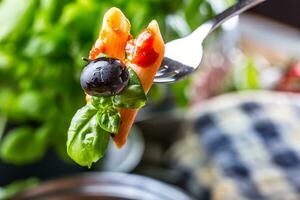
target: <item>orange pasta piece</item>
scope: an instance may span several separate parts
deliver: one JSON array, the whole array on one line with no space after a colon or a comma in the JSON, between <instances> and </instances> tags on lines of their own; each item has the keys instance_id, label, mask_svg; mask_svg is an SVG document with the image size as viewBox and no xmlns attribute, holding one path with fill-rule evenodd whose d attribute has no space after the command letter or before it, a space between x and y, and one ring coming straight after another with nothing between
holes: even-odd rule
<instances>
[{"instance_id":1,"label":"orange pasta piece","mask_svg":"<svg viewBox=\"0 0 300 200\"><path fill-rule=\"evenodd\" d=\"M109 57L116 58L122 60L136 72L146 93L150 90L156 73L162 61L164 54L164 43L160 33L158 25L156 21L152 21L146 29L134 40L129 40L132 38L130 34L130 23L120 10L116 8L112 8L106 12L103 20L103 24L99 34L99 36L90 52L89 59L96 59L101 53L105 53ZM119 132L115 135L114 140L115 144L119 147L121 147L126 143L126 139L128 135L138 111L138 109L119 109L121 117L121 122ZM129 58L125 60L125 46L129 49L127 53ZM89 101L89 96L87 95L87 101Z\"/></svg>"},{"instance_id":2,"label":"orange pasta piece","mask_svg":"<svg viewBox=\"0 0 300 200\"><path fill-rule=\"evenodd\" d=\"M149 32L153 38L153 42L151 42L151 46L147 46L147 49L139 54L135 54L132 51L129 57L132 56L132 57L126 64L132 68L136 73L139 77L142 85L146 93L149 91L153 83L154 78L156 73L159 68L164 56L164 44L157 22L153 20L149 25L145 31ZM114 140L115 144L119 147L122 147L125 143L130 130L139 109L119 109L121 116L121 123L119 131L117 135L115 135ZM142 59L147 60L147 56L154 57L150 54L148 54L148 50L152 51L153 49L157 56L151 65L147 66L143 66L133 63L138 60L138 56L147 55ZM137 48L143 46L143 42L147 42L147 40L141 41L139 37L143 37L143 34L141 34L135 39L135 47ZM133 44L128 44L131 45ZM140 63L143 64L145 63Z\"/></svg>"},{"instance_id":3,"label":"orange pasta piece","mask_svg":"<svg viewBox=\"0 0 300 200\"><path fill-rule=\"evenodd\" d=\"M90 52L89 59L94 59L98 57L102 53L108 54L107 56L119 59L124 61L125 55L125 47L129 38L131 38L130 31L130 24L128 20L121 11L117 8L111 8L105 13L103 20L103 24L99 34L99 36Z\"/></svg>"}]
</instances>

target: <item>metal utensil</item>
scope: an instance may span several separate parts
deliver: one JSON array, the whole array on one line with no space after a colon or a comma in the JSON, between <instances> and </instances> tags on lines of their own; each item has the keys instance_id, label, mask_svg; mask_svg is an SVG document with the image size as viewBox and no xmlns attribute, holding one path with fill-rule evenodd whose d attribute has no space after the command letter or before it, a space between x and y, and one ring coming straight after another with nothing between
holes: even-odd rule
<instances>
[{"instance_id":1,"label":"metal utensil","mask_svg":"<svg viewBox=\"0 0 300 200\"><path fill-rule=\"evenodd\" d=\"M177 81L189 75L193 72L199 67L202 57L202 44L205 38L218 27L226 21L231 18L256 5L267 0L242 0L205 23L200 26L188 36L168 42L165 46L165 56L159 70L156 75L154 81L156 83L169 83Z\"/></svg>"}]
</instances>

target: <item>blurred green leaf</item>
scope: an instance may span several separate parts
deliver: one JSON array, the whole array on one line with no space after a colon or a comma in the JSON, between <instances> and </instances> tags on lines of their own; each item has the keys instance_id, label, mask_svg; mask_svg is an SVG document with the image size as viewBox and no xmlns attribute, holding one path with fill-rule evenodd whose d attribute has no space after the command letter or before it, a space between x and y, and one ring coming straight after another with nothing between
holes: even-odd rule
<instances>
[{"instance_id":1,"label":"blurred green leaf","mask_svg":"<svg viewBox=\"0 0 300 200\"><path fill-rule=\"evenodd\" d=\"M183 80L182 80L171 85L170 87L173 95L174 95L177 105L184 108L184 107L188 106L189 101L188 94L188 86L190 85L190 81L192 81L188 78Z\"/></svg>"},{"instance_id":2,"label":"blurred green leaf","mask_svg":"<svg viewBox=\"0 0 300 200\"><path fill-rule=\"evenodd\" d=\"M15 105L16 109L20 112L20 115L23 115L27 117L28 118L42 119L45 115L46 109L47 108L45 104L47 103L47 101L44 96L42 96L39 92L35 91L31 90L33 91L24 92L18 97L16 102Z\"/></svg>"},{"instance_id":3,"label":"blurred green leaf","mask_svg":"<svg viewBox=\"0 0 300 200\"><path fill-rule=\"evenodd\" d=\"M246 59L245 61L239 64L239 66L235 66L233 72L233 79L235 88L238 90L258 89L261 88L260 82L259 80L260 76L259 75L259 71L256 67L253 60L251 59Z\"/></svg>"},{"instance_id":4,"label":"blurred green leaf","mask_svg":"<svg viewBox=\"0 0 300 200\"><path fill-rule=\"evenodd\" d=\"M164 97L166 93L166 85L163 85L153 84L150 90L147 95L151 98L148 99L152 102L156 103L162 100L163 100Z\"/></svg>"},{"instance_id":5,"label":"blurred green leaf","mask_svg":"<svg viewBox=\"0 0 300 200\"><path fill-rule=\"evenodd\" d=\"M235 3L236 3L237 0L225 0L225 4L226 2L227 6L231 6Z\"/></svg>"},{"instance_id":6,"label":"blurred green leaf","mask_svg":"<svg viewBox=\"0 0 300 200\"><path fill-rule=\"evenodd\" d=\"M24 54L29 57L49 56L48 57L48 58L55 57L59 57L67 53L67 49L65 49L69 44L69 40L64 32L64 30L59 28L60 27L57 27L44 33L41 33L31 38L26 46L24 50Z\"/></svg>"},{"instance_id":7,"label":"blurred green leaf","mask_svg":"<svg viewBox=\"0 0 300 200\"><path fill-rule=\"evenodd\" d=\"M47 144L49 133L47 127L42 127L36 130L28 127L22 127L20 128L16 128L8 132L6 136L3 139L3 141L0 147L1 158L5 161L16 165L20 165L30 163L39 160L44 154L47 148Z\"/></svg>"},{"instance_id":8,"label":"blurred green leaf","mask_svg":"<svg viewBox=\"0 0 300 200\"><path fill-rule=\"evenodd\" d=\"M78 1L73 3L72 3L65 6L59 22L64 29L66 29L71 33L76 34L78 38L76 39L86 39L92 41L95 27L100 21L99 22L101 12L99 12L101 4L97 3L95 3L92 1Z\"/></svg>"},{"instance_id":9,"label":"blurred green leaf","mask_svg":"<svg viewBox=\"0 0 300 200\"><path fill-rule=\"evenodd\" d=\"M11 89L6 88L1 90L0 91L0 109L3 114L10 117L17 113L18 112L14 112L15 102L15 92Z\"/></svg>"},{"instance_id":10,"label":"blurred green leaf","mask_svg":"<svg viewBox=\"0 0 300 200\"><path fill-rule=\"evenodd\" d=\"M34 22L32 26L35 33L46 32L50 31L54 28L56 28L55 24L61 15L63 9L65 5L73 1L74 0L40 0L39 6L36 13L35 14Z\"/></svg>"},{"instance_id":11,"label":"blurred green leaf","mask_svg":"<svg viewBox=\"0 0 300 200\"><path fill-rule=\"evenodd\" d=\"M134 1L130 1L126 4L126 8L125 10L131 17L130 23L135 26L133 26L131 27L131 31L134 35L141 31L150 21L151 19L151 8L146 4L138 4Z\"/></svg>"},{"instance_id":12,"label":"blurred green leaf","mask_svg":"<svg viewBox=\"0 0 300 200\"><path fill-rule=\"evenodd\" d=\"M189 24L192 30L193 30L199 26L201 24L211 18L214 14L213 10L210 3L209 3L205 0L188 0L187 2L186 0L186 5L184 9L184 11L187 23Z\"/></svg>"},{"instance_id":13,"label":"blurred green leaf","mask_svg":"<svg viewBox=\"0 0 300 200\"><path fill-rule=\"evenodd\" d=\"M1 141L4 130L6 125L7 119L3 114L2 116L0 112L0 141Z\"/></svg>"},{"instance_id":14,"label":"blurred green leaf","mask_svg":"<svg viewBox=\"0 0 300 200\"><path fill-rule=\"evenodd\" d=\"M12 65L13 61L13 58L9 52L1 51L0 52L0 72L4 72L2 71L8 68L8 67Z\"/></svg>"},{"instance_id":15,"label":"blurred green leaf","mask_svg":"<svg viewBox=\"0 0 300 200\"><path fill-rule=\"evenodd\" d=\"M28 178L30 179L22 180L14 181L14 182L8 185L3 188L0 188L0 199L4 200L5 199L9 199L13 197L17 194L25 190L33 187L38 185L39 181L37 178Z\"/></svg>"},{"instance_id":16,"label":"blurred green leaf","mask_svg":"<svg viewBox=\"0 0 300 200\"><path fill-rule=\"evenodd\" d=\"M56 6L59 0L40 0L39 8L36 13L35 16L33 27L33 30L37 32L45 31L50 25L51 27L51 22L52 22L54 17Z\"/></svg>"},{"instance_id":17,"label":"blurred green leaf","mask_svg":"<svg viewBox=\"0 0 300 200\"><path fill-rule=\"evenodd\" d=\"M56 116L55 119L50 119L49 122L49 135L51 138L47 141L52 144L51 145L54 150L60 158L60 159L64 161L69 162L71 161L69 156L67 155L66 148L67 135L66 133L68 130L69 122L72 116L69 116L67 113L66 115Z\"/></svg>"},{"instance_id":18,"label":"blurred green leaf","mask_svg":"<svg viewBox=\"0 0 300 200\"><path fill-rule=\"evenodd\" d=\"M32 21L33 16L35 7L36 7L38 1L36 0L18 1L20 0L3 0L0 5L0 42L2 42L7 39L12 40L14 40L19 39L20 35L22 37L30 25Z\"/></svg>"}]
</instances>

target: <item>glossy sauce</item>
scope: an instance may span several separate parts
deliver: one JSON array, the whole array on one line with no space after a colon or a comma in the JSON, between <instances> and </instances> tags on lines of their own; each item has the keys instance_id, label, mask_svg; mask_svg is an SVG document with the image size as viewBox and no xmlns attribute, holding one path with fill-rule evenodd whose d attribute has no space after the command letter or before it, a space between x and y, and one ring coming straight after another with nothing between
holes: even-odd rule
<instances>
[{"instance_id":1,"label":"glossy sauce","mask_svg":"<svg viewBox=\"0 0 300 200\"><path fill-rule=\"evenodd\" d=\"M135 40L131 40L127 43L126 47L127 59L133 63L134 63L141 67L145 68L151 66L158 58L159 54L154 50L153 45L154 39L153 35L150 30L146 29L140 34L139 34Z\"/></svg>"}]
</instances>

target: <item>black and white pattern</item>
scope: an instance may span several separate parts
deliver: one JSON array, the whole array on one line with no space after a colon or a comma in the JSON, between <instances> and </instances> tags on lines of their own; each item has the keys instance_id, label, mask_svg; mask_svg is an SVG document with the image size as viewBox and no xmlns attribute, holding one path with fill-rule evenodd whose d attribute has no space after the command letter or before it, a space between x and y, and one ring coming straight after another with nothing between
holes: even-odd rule
<instances>
[{"instance_id":1,"label":"black and white pattern","mask_svg":"<svg viewBox=\"0 0 300 200\"><path fill-rule=\"evenodd\" d=\"M179 167L192 178L189 185L197 185L198 189L193 188L192 192L200 198L203 193L204 189L209 190L211 194L211 199L222 200L294 200L300 199L300 97L296 95L271 92L249 92L251 93L231 94L218 97L201 105L190 112L189 117L192 121L187 132L189 132L185 138L174 147L173 152L173 161L175 166ZM193 145L193 149L187 147ZM184 158L187 154L189 159ZM201 191L196 194L195 191Z\"/></svg>"}]
</instances>

